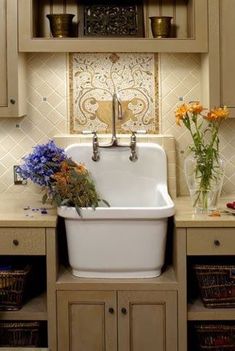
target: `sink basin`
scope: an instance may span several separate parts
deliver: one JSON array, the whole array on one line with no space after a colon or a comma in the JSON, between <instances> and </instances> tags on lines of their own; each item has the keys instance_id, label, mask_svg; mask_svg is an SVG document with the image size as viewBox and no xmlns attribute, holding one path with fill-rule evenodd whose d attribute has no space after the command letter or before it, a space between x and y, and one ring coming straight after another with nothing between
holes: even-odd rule
<instances>
[{"instance_id":1,"label":"sink basin","mask_svg":"<svg viewBox=\"0 0 235 351\"><path fill-rule=\"evenodd\" d=\"M135 278L154 277L160 275L164 261L168 218L174 214L174 204L168 193L167 184L167 162L165 153L162 147L153 143L138 143L137 148L138 160L134 162L129 161L130 151L129 147L100 148L100 160L95 163L92 159L92 144L81 143L71 145L66 148L66 153L76 161L85 163L94 178L97 189L103 198L108 201L111 207L99 207L94 210L90 208L82 208L82 218L77 213L75 208L65 207L58 208L58 214L65 219L66 232L68 245L69 262L72 268L72 273L78 277L113 278Z\"/></svg>"}]
</instances>

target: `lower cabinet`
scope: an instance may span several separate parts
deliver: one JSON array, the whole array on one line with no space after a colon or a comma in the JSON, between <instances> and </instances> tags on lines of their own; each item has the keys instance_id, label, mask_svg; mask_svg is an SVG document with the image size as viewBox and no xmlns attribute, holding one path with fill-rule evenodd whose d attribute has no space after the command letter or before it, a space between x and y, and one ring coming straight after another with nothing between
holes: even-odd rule
<instances>
[{"instance_id":1,"label":"lower cabinet","mask_svg":"<svg viewBox=\"0 0 235 351\"><path fill-rule=\"evenodd\" d=\"M73 351L83 350L90 351L141 351L145 350L152 351L177 351L177 291L57 291L57 298L58 326L58 351L68 350Z\"/></svg>"}]
</instances>

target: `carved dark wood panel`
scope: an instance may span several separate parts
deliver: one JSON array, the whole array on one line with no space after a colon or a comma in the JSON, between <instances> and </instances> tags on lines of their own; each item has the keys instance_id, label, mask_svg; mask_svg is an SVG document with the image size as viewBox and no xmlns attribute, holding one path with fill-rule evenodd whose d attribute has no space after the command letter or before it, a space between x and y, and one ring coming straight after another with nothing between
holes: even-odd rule
<instances>
[{"instance_id":1,"label":"carved dark wood panel","mask_svg":"<svg viewBox=\"0 0 235 351\"><path fill-rule=\"evenodd\" d=\"M105 1L99 2L94 5L94 1L85 1L82 6L83 16L83 26L84 24L83 33L84 36L103 36L110 37L108 36L119 37L126 37L130 36L143 37L144 35L143 12L143 7L142 3L132 2L133 1L125 2L114 0Z\"/></svg>"}]
</instances>

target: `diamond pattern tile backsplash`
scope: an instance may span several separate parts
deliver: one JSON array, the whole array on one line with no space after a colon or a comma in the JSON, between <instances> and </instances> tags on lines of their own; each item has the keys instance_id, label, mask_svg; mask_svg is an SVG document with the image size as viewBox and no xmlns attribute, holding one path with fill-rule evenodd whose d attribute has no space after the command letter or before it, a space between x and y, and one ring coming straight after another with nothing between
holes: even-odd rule
<instances>
[{"instance_id":1,"label":"diamond pattern tile backsplash","mask_svg":"<svg viewBox=\"0 0 235 351\"><path fill-rule=\"evenodd\" d=\"M31 151L34 145L47 141L55 135L68 133L71 131L69 81L69 69L68 58L66 54L41 54L35 53L27 55L27 100L28 106L27 117L12 119L0 119L0 173L0 192L27 192L39 189L34 186L14 185L13 172L13 166L21 163L23 156ZM191 140L186 129L175 125L174 111L180 100L190 101L201 98L200 91L200 55L190 54L162 54L158 56L146 55L152 60L148 67L150 80L148 87L153 83L153 71L155 76L155 89L148 95L153 98L152 112L154 108L154 125L159 129L159 133L174 135L176 142L177 168L177 187L178 195L183 195L187 193L183 171L183 161L185 157L187 148ZM220 136L222 156L227 160L227 165L223 189L224 194L235 193L235 119L226 120L221 129ZM130 62L138 61L143 55L133 54L129 56ZM98 55L94 53L93 60ZM127 58L126 65L129 62Z\"/></svg>"}]
</instances>

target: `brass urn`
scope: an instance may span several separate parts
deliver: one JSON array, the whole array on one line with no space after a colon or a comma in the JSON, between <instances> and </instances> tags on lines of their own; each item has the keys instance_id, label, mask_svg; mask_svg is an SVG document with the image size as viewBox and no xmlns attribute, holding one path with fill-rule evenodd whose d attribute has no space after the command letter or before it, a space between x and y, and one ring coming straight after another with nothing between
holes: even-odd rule
<instances>
[{"instance_id":1,"label":"brass urn","mask_svg":"<svg viewBox=\"0 0 235 351\"><path fill-rule=\"evenodd\" d=\"M50 24L50 28L52 36L55 37L59 38L68 37L72 35L72 20L75 15L71 14L49 14L45 16L49 19Z\"/></svg>"},{"instance_id":2,"label":"brass urn","mask_svg":"<svg viewBox=\"0 0 235 351\"><path fill-rule=\"evenodd\" d=\"M154 17L149 17L151 21L151 27L152 33L154 38L165 38L170 37L171 31L171 21L172 17L168 16L152 16Z\"/></svg>"}]
</instances>

